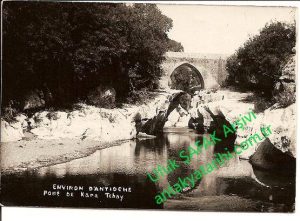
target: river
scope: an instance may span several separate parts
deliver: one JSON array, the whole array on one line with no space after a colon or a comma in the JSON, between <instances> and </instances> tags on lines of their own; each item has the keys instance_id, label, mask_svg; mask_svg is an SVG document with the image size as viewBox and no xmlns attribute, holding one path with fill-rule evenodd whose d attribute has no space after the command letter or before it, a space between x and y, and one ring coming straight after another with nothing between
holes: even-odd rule
<instances>
[{"instance_id":1,"label":"river","mask_svg":"<svg viewBox=\"0 0 300 221\"><path fill-rule=\"evenodd\" d=\"M275 212L290 212L294 210L295 190L294 177L288 177L284 174L276 174L254 169L248 161L234 158L223 167L203 177L201 181L197 183L193 189L177 195L163 204L157 205L154 199L155 195L179 177L184 177L188 175L201 164L210 161L214 153L214 148L209 149L193 159L190 165L186 166L178 156L178 152L198 140L202 135L186 128L166 128L162 134L153 139L137 140L125 142L121 145L99 150L88 156L68 162L26 171L21 173L2 176L2 200L5 205L72 207L113 208L138 208L183 210L218 211L252 211ZM166 165L168 159L175 159L181 166L177 170L165 177L159 183L153 183L146 176L146 172L153 170L158 164ZM83 186L85 194L81 195L80 191L74 191L74 195L67 197L65 191L60 191L60 196L52 195L54 185ZM103 191L93 192L88 190L89 186L100 187L123 187L128 192L118 192L108 191L108 193L122 196L122 200L116 196L111 198ZM51 191L51 195L44 194L46 190Z\"/></svg>"}]
</instances>

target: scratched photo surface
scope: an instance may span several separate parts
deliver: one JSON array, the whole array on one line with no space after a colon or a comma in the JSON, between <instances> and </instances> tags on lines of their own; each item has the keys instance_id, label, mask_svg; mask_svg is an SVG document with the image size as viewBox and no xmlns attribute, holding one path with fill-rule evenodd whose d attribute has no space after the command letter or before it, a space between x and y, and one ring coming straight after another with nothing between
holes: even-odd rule
<instances>
[{"instance_id":1,"label":"scratched photo surface","mask_svg":"<svg viewBox=\"0 0 300 221\"><path fill-rule=\"evenodd\" d=\"M291 213L295 211L296 149L296 15L297 7L221 6L153 3L149 4L129 3L4 1L2 8L2 63L1 144L0 150L1 176L1 204L5 206L101 208L250 212L272 212Z\"/></svg>"}]
</instances>

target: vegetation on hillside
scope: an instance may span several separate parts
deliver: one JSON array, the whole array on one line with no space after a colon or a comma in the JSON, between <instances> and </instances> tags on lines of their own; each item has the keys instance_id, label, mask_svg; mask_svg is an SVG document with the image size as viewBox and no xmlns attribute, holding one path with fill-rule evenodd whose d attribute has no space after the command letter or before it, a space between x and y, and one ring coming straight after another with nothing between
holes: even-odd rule
<instances>
[{"instance_id":1,"label":"vegetation on hillside","mask_svg":"<svg viewBox=\"0 0 300 221\"><path fill-rule=\"evenodd\" d=\"M4 2L3 9L3 106L20 106L25 96L37 90L42 93L47 106L60 106L73 103L79 100L85 100L89 92L100 85L108 86L116 90L116 98L118 102L124 101L133 94L140 90L155 89L162 71L160 65L164 58L164 54L168 49L175 50L183 50L181 44L170 40L167 35L168 31L172 28L172 20L161 13L155 4L74 3L68 2Z\"/></svg>"},{"instance_id":2,"label":"vegetation on hillside","mask_svg":"<svg viewBox=\"0 0 300 221\"><path fill-rule=\"evenodd\" d=\"M228 58L226 66L229 75L227 81L228 85L233 85L237 88L251 90L259 94L263 94L263 97L267 98L271 98L273 90L280 77L282 76L282 70L283 66L287 61L292 53L296 42L295 24L287 24L280 22L273 22L268 24L261 30L259 34L251 38L230 57Z\"/></svg>"}]
</instances>

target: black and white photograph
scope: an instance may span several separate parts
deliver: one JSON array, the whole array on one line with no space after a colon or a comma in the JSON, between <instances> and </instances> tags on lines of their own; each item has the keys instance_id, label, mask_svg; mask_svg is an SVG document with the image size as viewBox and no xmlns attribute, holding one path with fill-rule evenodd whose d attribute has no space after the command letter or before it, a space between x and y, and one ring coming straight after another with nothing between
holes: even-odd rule
<instances>
[{"instance_id":1,"label":"black and white photograph","mask_svg":"<svg viewBox=\"0 0 300 221\"><path fill-rule=\"evenodd\" d=\"M221 212L294 213L296 192L296 83L297 61L297 7L281 6L221 5L150 2L26 1L2 1L1 6L1 140L0 155L1 174L0 185L0 204L5 207L43 207L146 210Z\"/></svg>"}]
</instances>

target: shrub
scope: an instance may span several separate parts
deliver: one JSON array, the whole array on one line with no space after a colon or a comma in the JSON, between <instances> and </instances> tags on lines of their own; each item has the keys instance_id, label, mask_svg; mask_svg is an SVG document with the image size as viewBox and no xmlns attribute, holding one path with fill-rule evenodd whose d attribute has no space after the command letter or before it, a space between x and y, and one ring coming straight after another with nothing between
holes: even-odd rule
<instances>
[{"instance_id":1,"label":"shrub","mask_svg":"<svg viewBox=\"0 0 300 221\"><path fill-rule=\"evenodd\" d=\"M296 42L295 25L293 24L287 24L280 22L275 22L266 25L259 34L251 38L241 47L237 50L235 54L228 58L226 68L229 74L227 80L227 84L234 85L237 87L265 93L265 96L271 97L274 86L282 74L281 65L286 62L287 59L292 52Z\"/></svg>"}]
</instances>

